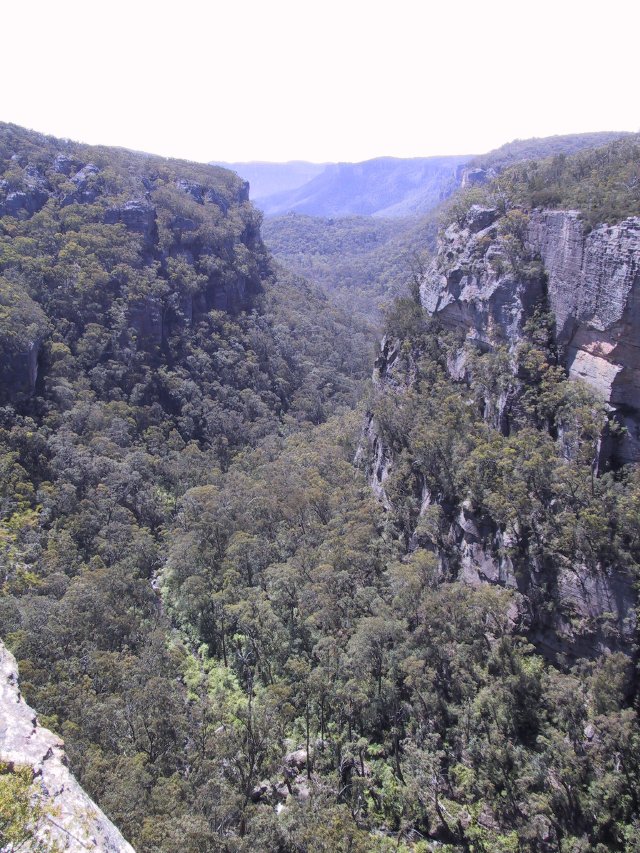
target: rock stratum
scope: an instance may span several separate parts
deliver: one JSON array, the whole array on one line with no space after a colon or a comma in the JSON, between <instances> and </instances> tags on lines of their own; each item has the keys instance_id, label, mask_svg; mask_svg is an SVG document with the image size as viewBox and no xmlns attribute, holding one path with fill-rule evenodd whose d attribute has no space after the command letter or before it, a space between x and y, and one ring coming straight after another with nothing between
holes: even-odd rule
<instances>
[{"instance_id":1,"label":"rock stratum","mask_svg":"<svg viewBox=\"0 0 640 853\"><path fill-rule=\"evenodd\" d=\"M0 640L0 762L8 766L9 770L27 767L33 771L32 787L34 800L38 801L44 813L34 830L34 837L27 847L21 844L20 849L48 849L69 851L75 853L92 850L108 853L134 853L133 847L126 841L114 825L85 793L69 770L62 739L38 724L36 714L22 698L19 687L17 662ZM2 850L13 850L10 846Z\"/></svg>"}]
</instances>

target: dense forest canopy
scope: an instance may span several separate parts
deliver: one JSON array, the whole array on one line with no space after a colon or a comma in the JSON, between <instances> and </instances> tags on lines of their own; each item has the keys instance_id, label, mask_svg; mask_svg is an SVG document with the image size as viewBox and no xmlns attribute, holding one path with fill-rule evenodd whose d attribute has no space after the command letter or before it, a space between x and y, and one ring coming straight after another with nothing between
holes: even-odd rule
<instances>
[{"instance_id":1,"label":"dense forest canopy","mask_svg":"<svg viewBox=\"0 0 640 853\"><path fill-rule=\"evenodd\" d=\"M387 219L367 217L353 217L329 219L295 214L269 218L264 221L262 232L266 244L277 260L289 269L310 280L330 296L332 302L341 306L346 312L359 314L379 335L383 311L399 296L406 295L409 283L422 274L429 253L435 249L438 223L436 214L398 219Z\"/></svg>"},{"instance_id":2,"label":"dense forest canopy","mask_svg":"<svg viewBox=\"0 0 640 853\"><path fill-rule=\"evenodd\" d=\"M140 853L184 851L414 851L526 853L632 851L640 846L640 752L633 655L605 617L601 632L611 637L609 654L543 656L533 642L515 589L459 582L449 524L470 506L502 540L516 568L534 559L588 574L622 572L636 579L640 560L640 480L634 467L595 478L592 449L607 412L582 386L568 381L558 363L543 312L528 329L515 374L505 352L475 353L470 381L454 381L448 369L453 342L410 296L386 310L386 331L397 350L397 382L367 385L372 363L368 326L357 311L344 311L312 284L272 264L242 182L225 170L60 142L5 125L0 126L0 317L3 351L18 357L3 362L0 420L1 546L0 634L19 660L22 690L48 726L63 735L74 774ZM373 415L396 460L384 507L374 496L360 459L365 409ZM511 435L496 430L481 402L511 390L517 400ZM371 231L358 219L338 226L367 259ZM0 808L7 789L25 801L23 776L0 766ZM315 224L319 256L330 266L334 243L322 244L327 221ZM278 237L292 256L302 216ZM577 161L569 156L563 167L571 188ZM562 607L550 588L545 607ZM28 373L31 352L37 355L37 374ZM425 482L432 502L422 506Z\"/></svg>"}]
</instances>

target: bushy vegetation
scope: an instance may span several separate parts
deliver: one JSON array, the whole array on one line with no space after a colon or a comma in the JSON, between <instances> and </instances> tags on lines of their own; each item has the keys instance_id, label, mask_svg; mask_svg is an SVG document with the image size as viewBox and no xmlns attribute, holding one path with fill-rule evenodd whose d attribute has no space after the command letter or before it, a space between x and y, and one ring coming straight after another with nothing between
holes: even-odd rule
<instances>
[{"instance_id":1,"label":"bushy vegetation","mask_svg":"<svg viewBox=\"0 0 640 853\"><path fill-rule=\"evenodd\" d=\"M37 839L36 831L40 822L50 817L55 810L48 804L46 798L38 787L38 783L33 781L33 773L30 767L12 767L0 762L0 841L1 849L11 851L27 848L34 853L57 853L60 848L56 845Z\"/></svg>"},{"instance_id":2,"label":"bushy vegetation","mask_svg":"<svg viewBox=\"0 0 640 853\"><path fill-rule=\"evenodd\" d=\"M549 158L559 155L569 156L585 150L594 149L631 135L623 132L604 132L562 135L513 141L483 155L476 157L469 163L469 167L492 169L496 171L500 171L519 162Z\"/></svg>"},{"instance_id":3,"label":"bushy vegetation","mask_svg":"<svg viewBox=\"0 0 640 853\"><path fill-rule=\"evenodd\" d=\"M594 227L602 223L614 224L629 216L640 215L640 137L635 135L600 148L582 152L571 157L561 154L541 162L526 163L513 167L504 176L516 204L527 207L546 207L579 210L588 226Z\"/></svg>"},{"instance_id":4,"label":"bushy vegetation","mask_svg":"<svg viewBox=\"0 0 640 853\"><path fill-rule=\"evenodd\" d=\"M386 485L391 509L383 511L355 460L364 413L355 407L370 367L361 326L299 279L273 276L237 181L215 170L104 150L76 149L4 128L3 167L7 182L28 192L34 163L49 183L47 200L38 211L0 218L0 271L41 308L50 326L34 397L7 401L0 413L0 632L19 660L22 690L45 724L62 735L77 779L142 853L214 851L403 851L561 853L631 851L639 846L640 747L630 657L620 652L594 659L543 659L530 642L516 592L487 584L474 587L457 582L452 522L469 505L486 524L487 540L499 534L517 573L542 560L547 571L638 573L640 481L635 471L595 478L592 461L603 412L553 361L544 316L537 317L519 354L516 375L506 353L469 355L470 382L452 382L445 367L452 344L410 298L388 312L388 332L400 337L398 371L413 380L381 386L368 403L396 460ZM52 163L62 147L68 155L97 162L105 180L94 198L64 204ZM157 236L105 219L105 211L141 196L157 208ZM509 436L491 427L498 397L516 383ZM234 293L238 282L250 283L246 302L216 308L215 293ZM200 202L179 181L192 181L218 194ZM620 626L604 618L601 628L615 645ZM161 306L162 332L155 331L149 306Z\"/></svg>"},{"instance_id":5,"label":"bushy vegetation","mask_svg":"<svg viewBox=\"0 0 640 853\"><path fill-rule=\"evenodd\" d=\"M441 221L461 220L470 206L477 203L495 206L502 212L514 207L529 209L538 207L554 209L579 210L588 230L604 223L612 226L627 217L640 215L640 136L631 134L605 145L580 151L570 156L563 151L545 159L526 159L504 168L486 184L467 188L455 195L444 209Z\"/></svg>"}]
</instances>

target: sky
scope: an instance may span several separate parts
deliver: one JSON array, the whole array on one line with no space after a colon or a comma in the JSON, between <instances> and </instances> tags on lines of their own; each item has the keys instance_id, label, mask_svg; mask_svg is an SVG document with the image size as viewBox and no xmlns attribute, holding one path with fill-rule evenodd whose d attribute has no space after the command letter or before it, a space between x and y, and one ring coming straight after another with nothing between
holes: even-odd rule
<instances>
[{"instance_id":1,"label":"sky","mask_svg":"<svg viewBox=\"0 0 640 853\"><path fill-rule=\"evenodd\" d=\"M382 155L398 157L482 153L515 138L600 130L640 130L640 104L637 42L640 20L638 0L535 0L438 0L172 0L55 0L3 0L0 18L3 79L0 88L0 120L86 143L114 145L199 161L359 161Z\"/></svg>"}]
</instances>

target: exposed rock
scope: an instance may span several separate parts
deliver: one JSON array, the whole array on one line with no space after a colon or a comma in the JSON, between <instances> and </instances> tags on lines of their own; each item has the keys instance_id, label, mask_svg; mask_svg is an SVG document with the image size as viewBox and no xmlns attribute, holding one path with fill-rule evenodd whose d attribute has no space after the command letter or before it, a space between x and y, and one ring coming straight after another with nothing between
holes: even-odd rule
<instances>
[{"instance_id":1,"label":"exposed rock","mask_svg":"<svg viewBox=\"0 0 640 853\"><path fill-rule=\"evenodd\" d=\"M569 376L584 380L605 400L614 407L627 431L616 450L621 462L640 460L640 217L629 218L614 226L601 225L586 235L578 212L536 210L531 213L528 234L529 248L541 256L548 276L548 295L550 307L556 319L557 341L563 352Z\"/></svg>"},{"instance_id":2,"label":"exposed rock","mask_svg":"<svg viewBox=\"0 0 640 853\"><path fill-rule=\"evenodd\" d=\"M481 185L487 182L494 174L492 170L488 170L478 167L473 168L464 168L462 171L462 175L460 183L462 188L466 188Z\"/></svg>"},{"instance_id":3,"label":"exposed rock","mask_svg":"<svg viewBox=\"0 0 640 853\"><path fill-rule=\"evenodd\" d=\"M260 784L256 785L252 790L251 794L251 798L252 802L256 803L265 798L270 790L271 786L269 782L264 779Z\"/></svg>"},{"instance_id":4,"label":"exposed rock","mask_svg":"<svg viewBox=\"0 0 640 853\"><path fill-rule=\"evenodd\" d=\"M18 685L18 671L15 659L0 640L0 760L11 768L32 767L34 793L45 807L45 815L36 828L36 840L48 845L58 844L57 849L75 852L93 850L109 853L134 853L132 847L82 789L68 769L63 740L38 724L35 713L22 699Z\"/></svg>"},{"instance_id":5,"label":"exposed rock","mask_svg":"<svg viewBox=\"0 0 640 853\"><path fill-rule=\"evenodd\" d=\"M38 373L38 359L43 340L42 335L38 335L30 341L26 342L24 347L21 351L5 354L0 370L4 386L4 393L0 394L0 398L12 399L19 395L31 396L35 390Z\"/></svg>"},{"instance_id":6,"label":"exposed rock","mask_svg":"<svg viewBox=\"0 0 640 853\"><path fill-rule=\"evenodd\" d=\"M40 307L20 288L0 276L0 402L12 401L21 396L29 396L34 392L38 375L38 357L49 327L46 316Z\"/></svg>"},{"instance_id":7,"label":"exposed rock","mask_svg":"<svg viewBox=\"0 0 640 853\"><path fill-rule=\"evenodd\" d=\"M287 754L284 759L284 763L286 767L293 768L297 770L301 770L305 768L307 763L307 751L301 748Z\"/></svg>"},{"instance_id":8,"label":"exposed rock","mask_svg":"<svg viewBox=\"0 0 640 853\"><path fill-rule=\"evenodd\" d=\"M477 205L472 205L467 214L466 223L467 227L471 233L476 233L487 228L493 224L498 217L498 211L494 208L488 208Z\"/></svg>"},{"instance_id":9,"label":"exposed rock","mask_svg":"<svg viewBox=\"0 0 640 853\"><path fill-rule=\"evenodd\" d=\"M376 498L384 505L387 510L391 509L391 505L386 495L385 482L391 471L393 462L391 454L381 436L379 426L371 413L367 418L363 432L363 440L358 449L354 462L365 467L368 473L368 478Z\"/></svg>"},{"instance_id":10,"label":"exposed rock","mask_svg":"<svg viewBox=\"0 0 640 853\"><path fill-rule=\"evenodd\" d=\"M54 169L57 173L69 176L73 173L77 172L80 169L81 165L76 159L68 155L60 153L54 158Z\"/></svg>"},{"instance_id":11,"label":"exposed rock","mask_svg":"<svg viewBox=\"0 0 640 853\"><path fill-rule=\"evenodd\" d=\"M438 317L444 326L463 330L467 339L488 350L502 343L514 347L522 338L524 325L546 291L542 273L536 278L518 276L509 264L491 218L494 212L488 209L472 208L472 223L474 227L478 220L491 221L487 227L474 231L466 222L463 228L453 224L446 230L440 242L438 256L431 265L421 285L421 301L427 312Z\"/></svg>"},{"instance_id":12,"label":"exposed rock","mask_svg":"<svg viewBox=\"0 0 640 853\"><path fill-rule=\"evenodd\" d=\"M95 202L101 193L102 185L102 179L98 177L100 170L94 163L88 163L78 170L76 174L71 178L71 182L75 185L75 190L64 195L61 202L62 206L66 206L73 203L88 204Z\"/></svg>"},{"instance_id":13,"label":"exposed rock","mask_svg":"<svg viewBox=\"0 0 640 853\"><path fill-rule=\"evenodd\" d=\"M156 212L155 207L144 199L131 199L119 207L108 209L105 214L105 223L109 224L122 223L130 230L141 234L148 243L152 243L157 233L156 218Z\"/></svg>"},{"instance_id":14,"label":"exposed rock","mask_svg":"<svg viewBox=\"0 0 640 853\"><path fill-rule=\"evenodd\" d=\"M23 171L21 186L10 185L5 181L0 181L0 216L9 216L21 219L26 219L41 210L49 197L47 182L39 170L32 166L26 166Z\"/></svg>"},{"instance_id":15,"label":"exposed rock","mask_svg":"<svg viewBox=\"0 0 640 853\"><path fill-rule=\"evenodd\" d=\"M197 230L197 225L194 220L180 215L173 217L170 224L173 231L180 232L184 231L189 232Z\"/></svg>"},{"instance_id":16,"label":"exposed rock","mask_svg":"<svg viewBox=\"0 0 640 853\"><path fill-rule=\"evenodd\" d=\"M507 555L503 536L499 532L482 525L468 503L465 502L453 527L452 533L459 546L460 564L458 578L472 585L484 582L501 585L513 589L517 589L517 582L511 561ZM487 548L487 541L493 539L492 547Z\"/></svg>"},{"instance_id":17,"label":"exposed rock","mask_svg":"<svg viewBox=\"0 0 640 853\"><path fill-rule=\"evenodd\" d=\"M160 346L165 336L164 315L163 306L160 300L152 297L134 301L129 307L129 324L135 329L141 343L147 346Z\"/></svg>"},{"instance_id":18,"label":"exposed rock","mask_svg":"<svg viewBox=\"0 0 640 853\"><path fill-rule=\"evenodd\" d=\"M522 339L523 326L542 299L547 300L555 321L557 342L570 377L585 380L601 398L613 406L626 430L614 453L620 462L640 460L640 247L640 218L634 216L615 226L600 226L586 235L578 212L536 210L530 214L525 243L531 259L540 256L543 267L538 273L530 267L524 271L512 266L494 226L496 211L473 206L463 227L451 225L442 237L438 253L421 286L422 303L429 314L437 314L443 325L463 330L467 339L487 349L502 343L514 349Z\"/></svg>"},{"instance_id":19,"label":"exposed rock","mask_svg":"<svg viewBox=\"0 0 640 853\"><path fill-rule=\"evenodd\" d=\"M211 188L203 186L193 181L185 179L179 179L176 183L177 187L192 197L198 204L212 203L217 205L226 213L228 210L228 202L222 195ZM249 195L249 188L248 183L244 182L238 194L237 201L248 201Z\"/></svg>"},{"instance_id":20,"label":"exposed rock","mask_svg":"<svg viewBox=\"0 0 640 853\"><path fill-rule=\"evenodd\" d=\"M176 181L176 187L191 196L194 200L200 204L204 204L204 194L203 187L195 182L185 179L180 179Z\"/></svg>"},{"instance_id":21,"label":"exposed rock","mask_svg":"<svg viewBox=\"0 0 640 853\"><path fill-rule=\"evenodd\" d=\"M513 354L524 338L524 327L538 305L547 305L555 319L557 347L570 377L584 379L614 410L628 432L613 450L619 462L640 460L640 218L630 218L616 226L602 226L586 234L577 212L534 210L525 224L524 242L516 256L511 242L502 235L497 210L473 206L463 225L451 224L440 239L438 253L421 284L421 301L428 314L436 315L444 327L457 332L461 347L447 358L452 379L464 380L467 369L464 343L470 342L483 352L503 345ZM457 517L451 519L447 539L447 554L439 553L441 575L471 584L490 583L513 589L518 612L513 616L539 648L551 656L596 656L604 652L629 649L634 637L636 596L632 578L622 572L607 572L579 566L539 566L534 557L516 572L510 560L506 534L475 514L471 505L463 505ZM387 510L391 508L384 484L394 464L393 455L372 415L365 426L366 451L362 451L374 491ZM411 387L413 355L404 355L399 343L385 339L373 375L379 391ZM485 417L493 426L507 433L510 398L503 394L494 413L485 409ZM419 527L408 544L432 547L420 540ZM422 496L422 516L431 498Z\"/></svg>"}]
</instances>

